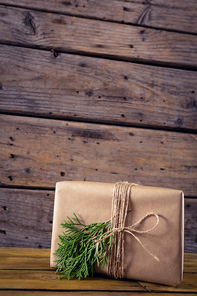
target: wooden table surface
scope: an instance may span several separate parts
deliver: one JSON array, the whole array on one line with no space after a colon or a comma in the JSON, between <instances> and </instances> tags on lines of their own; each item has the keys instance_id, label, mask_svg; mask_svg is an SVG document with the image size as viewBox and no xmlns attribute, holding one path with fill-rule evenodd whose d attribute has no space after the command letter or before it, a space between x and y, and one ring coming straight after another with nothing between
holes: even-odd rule
<instances>
[{"instance_id":1,"label":"wooden table surface","mask_svg":"<svg viewBox=\"0 0 197 296\"><path fill-rule=\"evenodd\" d=\"M49 267L49 263L50 249L18 248L0 248L0 295L65 295L109 295L113 296L118 295L141 295L144 293L149 293L149 295L184 295L187 293L191 295L197 294L197 254L185 253L184 274L183 282L176 287L162 285L129 280L116 280L105 277L97 276L96 277L79 280L69 280L65 279L59 280L55 270Z\"/></svg>"}]
</instances>

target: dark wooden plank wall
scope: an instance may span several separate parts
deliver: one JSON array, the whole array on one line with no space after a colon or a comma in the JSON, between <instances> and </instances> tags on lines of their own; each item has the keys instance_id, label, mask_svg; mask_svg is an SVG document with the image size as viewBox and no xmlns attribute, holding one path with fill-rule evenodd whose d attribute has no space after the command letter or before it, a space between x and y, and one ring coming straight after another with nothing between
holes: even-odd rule
<instances>
[{"instance_id":1,"label":"dark wooden plank wall","mask_svg":"<svg viewBox=\"0 0 197 296\"><path fill-rule=\"evenodd\" d=\"M145 185L168 187L184 190L185 195L185 252L197 252L197 186L196 182L197 174L197 83L197 1L163 1L159 0L149 1L115 1L93 0L46 1L6 0L0 2L0 150L0 246L50 248L54 192L55 182L62 180L74 180L114 182L120 180L139 182Z\"/></svg>"},{"instance_id":2,"label":"dark wooden plank wall","mask_svg":"<svg viewBox=\"0 0 197 296\"><path fill-rule=\"evenodd\" d=\"M176 31L191 33L197 33L197 4L196 0L175 1L171 0L166 1L160 0L134 0L136 1L129 0L125 1L119 0L113 0L113 6L111 1L99 0L101 1L93 0L79 0L81 1L71 0L67 1L57 0L39 1L17 0L17 7L29 8L43 11L56 12L62 14L77 16L88 18L97 19L122 23L151 27L159 29L165 29ZM0 2L3 4L7 4L16 6L16 0L5 0Z\"/></svg>"},{"instance_id":3,"label":"dark wooden plank wall","mask_svg":"<svg viewBox=\"0 0 197 296\"><path fill-rule=\"evenodd\" d=\"M140 26L133 26L122 24L113 23L111 22L106 25L104 21L68 16L37 11L33 11L10 7L0 6L0 12L1 16L0 23L1 28L0 37L2 43L19 45L47 49L54 47L58 50L96 56L104 56L110 58L132 61L143 61L160 64L175 65L191 68L197 67L197 35L185 34L162 30L158 30L151 28L143 28Z\"/></svg>"}]
</instances>

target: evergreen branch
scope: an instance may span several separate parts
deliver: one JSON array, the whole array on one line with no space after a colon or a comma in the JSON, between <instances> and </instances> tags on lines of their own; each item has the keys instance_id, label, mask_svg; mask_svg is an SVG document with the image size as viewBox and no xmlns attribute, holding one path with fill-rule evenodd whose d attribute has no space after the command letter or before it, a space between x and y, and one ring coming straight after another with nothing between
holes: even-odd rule
<instances>
[{"instance_id":1,"label":"evergreen branch","mask_svg":"<svg viewBox=\"0 0 197 296\"><path fill-rule=\"evenodd\" d=\"M105 232L111 230L110 226L112 222L97 222L87 225L82 224L79 220L75 213L73 213L75 217L71 219L67 216L69 222L64 220L61 225L64 229L63 234L58 236L59 240L58 247L54 254L58 258L53 262L56 262L56 273L60 271L63 275L58 277L61 278L66 277L69 279L76 277L80 280L82 277L93 276L93 265L96 261L98 265L102 263L102 268L104 268L108 261L107 256L107 252L111 247L112 243L114 243L114 238L112 234L107 242L108 246L106 251ZM102 236L103 240L99 243L97 249L95 241L99 240Z\"/></svg>"}]
</instances>

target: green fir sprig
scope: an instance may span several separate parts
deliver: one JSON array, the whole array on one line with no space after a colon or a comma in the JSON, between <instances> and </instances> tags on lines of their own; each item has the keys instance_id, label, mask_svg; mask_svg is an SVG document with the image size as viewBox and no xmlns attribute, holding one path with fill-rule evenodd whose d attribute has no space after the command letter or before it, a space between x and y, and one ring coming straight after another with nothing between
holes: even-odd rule
<instances>
[{"instance_id":1,"label":"green fir sprig","mask_svg":"<svg viewBox=\"0 0 197 296\"><path fill-rule=\"evenodd\" d=\"M74 218L72 219L67 216L68 222L64 221L60 224L65 230L62 235L59 235L59 240L58 247L54 254L58 258L53 262L57 262L55 266L57 268L56 273L60 271L63 275L58 277L61 278L66 277L69 279L76 277L80 280L83 277L93 276L93 266L96 261L98 266L102 263L102 268L104 268L108 261L107 256L107 252L111 247L111 246L114 241L113 235L105 239L107 235L106 233L111 230L110 226L112 221L104 222L98 222L87 225L82 224L74 212ZM102 236L102 239L99 243L97 242Z\"/></svg>"}]
</instances>

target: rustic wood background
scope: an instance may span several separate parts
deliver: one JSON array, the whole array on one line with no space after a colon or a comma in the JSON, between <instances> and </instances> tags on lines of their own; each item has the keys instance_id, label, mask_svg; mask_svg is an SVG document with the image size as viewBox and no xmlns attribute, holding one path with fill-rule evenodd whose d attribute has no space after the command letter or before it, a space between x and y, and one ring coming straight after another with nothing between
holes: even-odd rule
<instances>
[{"instance_id":1,"label":"rustic wood background","mask_svg":"<svg viewBox=\"0 0 197 296\"><path fill-rule=\"evenodd\" d=\"M185 196L185 252L197 252L197 77L197 0L137 0L133 1L113 0L66 0L31 1L23 0L0 0L0 150L0 246L50 248L52 225L55 182L63 180L74 180L114 182L120 180L127 180L131 182L140 182L144 185L167 187L184 190Z\"/></svg>"}]
</instances>

